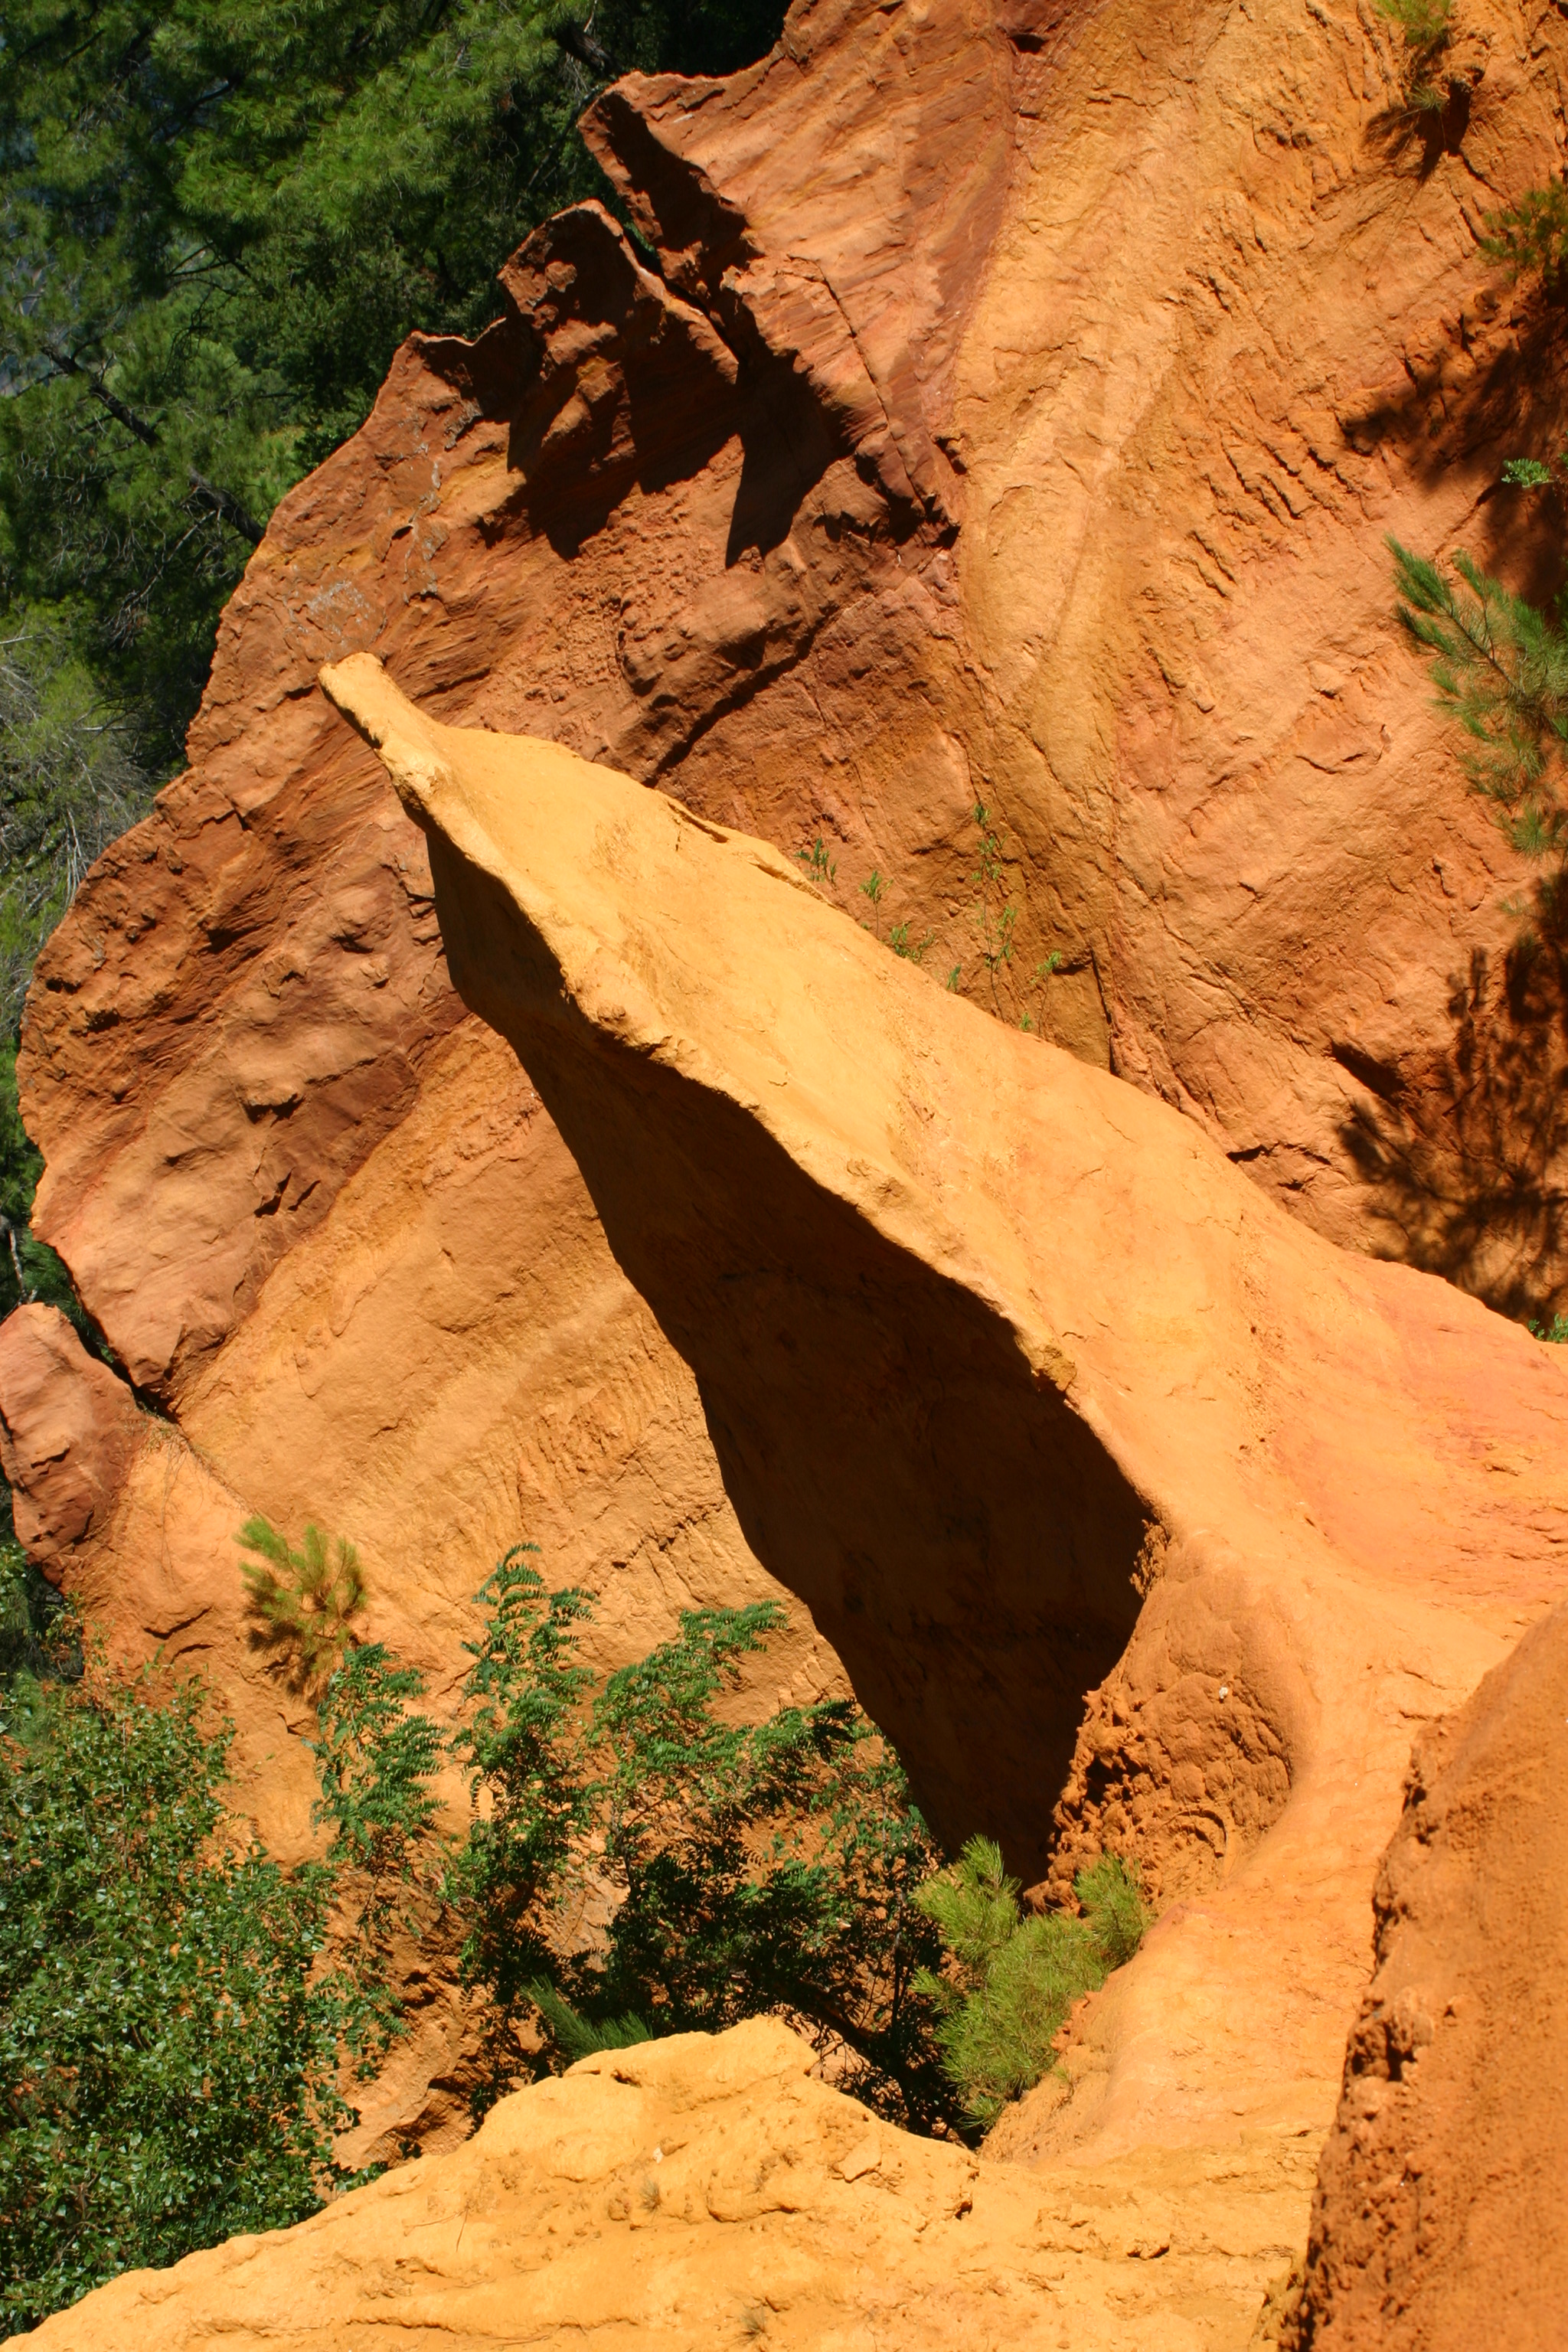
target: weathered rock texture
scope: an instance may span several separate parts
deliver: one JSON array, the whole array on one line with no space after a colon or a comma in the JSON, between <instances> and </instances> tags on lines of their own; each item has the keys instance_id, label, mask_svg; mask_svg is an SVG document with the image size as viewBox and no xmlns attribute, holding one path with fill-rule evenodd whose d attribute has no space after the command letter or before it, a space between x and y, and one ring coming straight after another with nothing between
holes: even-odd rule
<instances>
[{"instance_id":1,"label":"weathered rock texture","mask_svg":"<svg viewBox=\"0 0 1568 2352\"><path fill-rule=\"evenodd\" d=\"M95 871L39 970L22 1062L25 1107L49 1163L37 1213L128 1370L224 1493L293 1523L310 1509L359 1538L396 1630L427 1621L432 1664L489 1558L521 1526L651 1622L684 1594L759 1589L724 1506L690 1386L610 1263L558 1137L447 984L419 845L363 752L331 736L309 686L321 659L370 645L447 717L549 734L795 850L823 835L847 904L875 866L889 880L880 914L983 991L973 889L976 794L999 825L1019 928L1001 1003L1188 1109L1249 1171L1342 1241L1405 1248L1514 1304L1556 1296L1558 1129L1553 953L1500 977L1516 872L1434 730L1423 677L1391 630L1384 531L1506 555L1518 502L1489 499L1499 453L1554 431L1556 311L1489 289L1475 252L1480 209L1546 173L1561 131L1560 23L1477 1L1466 121L1401 127L1397 39L1371 8L975 6L798 8L776 53L726 84L626 81L598 103L587 131L661 264L656 275L593 205L542 228L503 272L507 313L476 346L415 339L362 434L283 503L227 614L187 773ZM226 1657L229 1565L170 1501L161 1534L198 1647ZM95 1520L79 1566L145 1639L137 1547ZM1068 968L1040 987L1025 980L1047 946Z\"/></svg>"},{"instance_id":2,"label":"weathered rock texture","mask_svg":"<svg viewBox=\"0 0 1568 2352\"><path fill-rule=\"evenodd\" d=\"M710 2352L718 2347L950 2352L954 2344L1112 2352L1242 2352L1270 2273L1289 2252L1309 2158L1290 2143L1251 2143L1217 2166L1187 2157L1051 2183L891 2129L808 2074L813 2053L778 2023L758 2020L717 2037L689 2035L595 2060L502 2102L464 2148L402 2168L300 2227L194 2255L166 2273L131 2273L29 2336L43 2352L193 2352L218 2342L237 2352L378 2352L396 2345L576 2348L634 2345L642 2352Z\"/></svg>"},{"instance_id":3,"label":"weathered rock texture","mask_svg":"<svg viewBox=\"0 0 1568 2352\"><path fill-rule=\"evenodd\" d=\"M1377 1969L1351 2037L1341 2107L1322 2159L1298 2335L1299 2352L1459 2352L1492 2342L1516 2352L1554 2352L1563 2338L1563 2282L1568 2275L1568 2119L1561 2090L1568 2071L1568 1874L1562 1853L1563 1758L1568 1752L1568 1612L1559 1609L1530 1633L1458 1716L1425 1734L1416 1750L1404 1817L1380 1873L1375 1894Z\"/></svg>"},{"instance_id":4,"label":"weathered rock texture","mask_svg":"<svg viewBox=\"0 0 1568 2352\"><path fill-rule=\"evenodd\" d=\"M1491 495L1501 456L1563 441L1562 310L1489 282L1476 251L1484 212L1555 171L1564 130L1561 15L1465 0L1467 102L1422 123L1402 111L1399 38L1366 0L855 5L797 6L776 52L725 84L626 80L586 126L658 267L591 204L540 229L503 272L505 314L475 346L415 338L361 434L282 503L227 613L186 772L94 870L39 968L20 1066L26 1118L49 1162L37 1213L141 1393L137 1426L55 1333L0 1345L5 1463L58 1573L110 1617L117 1639L204 1662L234 1709L269 1833L302 1835L306 1782L289 1704L245 1648L229 1536L247 1509L356 1537L373 1575L373 1624L449 1687L473 1591L502 1543L530 1532L559 1576L601 1588L606 1660L668 1625L679 1602L770 1591L728 1506L691 1377L612 1260L580 1180L532 1087L449 987L418 834L312 688L318 664L370 646L443 719L548 736L796 854L821 836L840 903L909 926L930 967L989 1003L975 910L976 798L992 810L1018 928L997 1005L1179 1107L1260 1186L1339 1242L1411 1255L1515 1310L1561 1299L1563 968L1555 947L1510 961L1521 873L1465 786L1391 619L1385 530L1427 550L1459 541L1543 589L1553 584L1554 510ZM1077 1770L1081 1801L1148 1809L1182 1740L1182 1675L1225 1677L1241 1587L1172 1633L1160 1740ZM1222 1849L1283 1791L1279 1734L1246 1731L1244 1774L1194 1732L1179 1785L1197 1843ZM1080 1691L1113 1660L1132 1607L1118 1588L1073 1632L1081 1675L1051 1667L1037 1785L1005 1801L1043 1819ZM1536 1601L1534 1540L1437 1528L1432 1553L1504 1630ZM1389 1631L1388 1741L1468 1687L1487 1644L1426 1678L1424 1633ZM1348 1893L1340 1986L1317 2021L1315 2082L1365 1944ZM837 1671L803 1623L774 1676L803 1694ZM1472 1409L1468 1311L1450 1302L1452 1379ZM1014 1754L989 1704L965 1733L973 1754ZM1308 1487L1336 1526L1337 1431ZM1324 1832L1347 1888L1370 1845ZM1140 1256L1118 1316L1157 1288Z\"/></svg>"},{"instance_id":5,"label":"weathered rock texture","mask_svg":"<svg viewBox=\"0 0 1568 2352\"><path fill-rule=\"evenodd\" d=\"M1079 2095L1053 2117L1051 2091L1014 2122L1015 2150L1101 2158L1141 2143L1222 2146L1237 2130L1326 2122L1363 1960L1366 1894L1397 1813L1413 1721L1467 1693L1510 1633L1568 1587L1568 1369L1558 1353L1436 1278L1336 1250L1279 1208L1175 1110L966 1004L827 905L787 857L550 743L434 723L363 654L321 674L427 831L437 905L455 983L523 1058L585 1179L616 1254L695 1373L728 1490L756 1556L810 1607L947 1839L984 1825L1025 1868L1114 1846L1134 1853L1165 1914L1079 2037Z\"/></svg>"}]
</instances>

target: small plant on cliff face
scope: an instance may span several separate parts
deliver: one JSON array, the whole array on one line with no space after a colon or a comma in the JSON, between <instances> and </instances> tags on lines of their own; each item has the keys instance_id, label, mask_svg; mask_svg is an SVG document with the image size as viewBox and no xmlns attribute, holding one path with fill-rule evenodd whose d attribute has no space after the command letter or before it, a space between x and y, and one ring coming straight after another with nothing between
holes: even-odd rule
<instances>
[{"instance_id":1,"label":"small plant on cliff face","mask_svg":"<svg viewBox=\"0 0 1568 2352\"><path fill-rule=\"evenodd\" d=\"M1561 795L1563 747L1568 740L1568 606L1542 612L1484 572L1461 550L1453 557L1452 577L1390 539L1400 600L1397 614L1410 640L1429 657L1437 707L1456 720L1468 740L1463 764L1472 787L1491 803L1502 831L1515 848L1534 858L1560 857L1568 845L1568 810Z\"/></svg>"},{"instance_id":2,"label":"small plant on cliff face","mask_svg":"<svg viewBox=\"0 0 1568 2352\"><path fill-rule=\"evenodd\" d=\"M255 1637L259 1645L286 1654L295 1683L302 1689L317 1689L343 1660L353 1638L350 1622L362 1609L366 1592L357 1549L341 1537L334 1545L313 1523L306 1526L301 1548L296 1549L261 1515L247 1520L237 1539L242 1549L259 1556L241 1564L251 1609L258 1622Z\"/></svg>"},{"instance_id":3,"label":"small plant on cliff face","mask_svg":"<svg viewBox=\"0 0 1568 2352\"><path fill-rule=\"evenodd\" d=\"M886 942L899 958L921 963L936 935L930 931L919 941L910 940L911 923L907 920L889 927ZM881 903L887 888L886 878L875 867L869 878L858 886L861 893L870 900L873 912L871 919L862 919L862 926L879 937Z\"/></svg>"},{"instance_id":4,"label":"small plant on cliff face","mask_svg":"<svg viewBox=\"0 0 1568 2352\"><path fill-rule=\"evenodd\" d=\"M1074 1881L1081 1915L1058 1912L1025 1919L1019 1911L1017 1882L1005 1874L999 1848L979 1836L968 1842L954 1867L933 1877L916 1895L917 1906L937 1924L951 1958L942 1973L924 1972L917 1985L941 2013L935 2034L948 2072L973 2121L989 2126L1005 2105L1037 2083L1051 2066L1054 2042L1075 2001L1134 1954L1149 1920L1134 1874L1121 1859L1104 1854Z\"/></svg>"},{"instance_id":5,"label":"small plant on cliff face","mask_svg":"<svg viewBox=\"0 0 1568 2352\"><path fill-rule=\"evenodd\" d=\"M1487 216L1488 236L1482 240L1482 252L1489 259L1506 265L1515 278L1539 271L1546 279L1556 278L1568 254L1568 184L1557 181L1526 192L1517 204L1498 215Z\"/></svg>"},{"instance_id":6,"label":"small plant on cliff face","mask_svg":"<svg viewBox=\"0 0 1568 2352\"><path fill-rule=\"evenodd\" d=\"M969 879L978 887L973 907L973 919L979 940L980 960L985 971L994 1011L1000 1011L996 979L1002 967L1013 961L1017 907L1005 895L1002 845L984 803L977 801L971 814L981 836L976 866Z\"/></svg>"},{"instance_id":7,"label":"small plant on cliff face","mask_svg":"<svg viewBox=\"0 0 1568 2352\"><path fill-rule=\"evenodd\" d=\"M1453 39L1455 0L1377 0L1379 11L1403 33L1405 51L1405 97L1411 108L1422 112L1441 112L1447 101L1447 90L1441 73L1441 62Z\"/></svg>"}]
</instances>

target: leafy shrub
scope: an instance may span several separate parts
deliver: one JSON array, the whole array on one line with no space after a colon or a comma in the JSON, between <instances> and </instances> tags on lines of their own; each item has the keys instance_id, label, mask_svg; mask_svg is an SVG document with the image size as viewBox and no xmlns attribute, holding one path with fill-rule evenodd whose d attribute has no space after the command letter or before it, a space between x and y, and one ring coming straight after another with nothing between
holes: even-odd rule
<instances>
[{"instance_id":1,"label":"leafy shrub","mask_svg":"<svg viewBox=\"0 0 1568 2352\"><path fill-rule=\"evenodd\" d=\"M247 1520L237 1540L259 1558L241 1564L252 1610L259 1622L256 1637L260 1645L288 1652L296 1683L302 1690L316 1687L341 1664L353 1637L349 1622L363 1608L366 1586L354 1546L340 1537L334 1546L314 1523L306 1525L302 1545L298 1550L260 1515Z\"/></svg>"},{"instance_id":2,"label":"leafy shrub","mask_svg":"<svg viewBox=\"0 0 1568 2352\"><path fill-rule=\"evenodd\" d=\"M401 2005L394 1982L394 1939L400 1929L417 1937L438 1902L440 1880L438 1805L431 1786L445 1757L445 1742L439 1729L409 1704L426 1695L422 1678L378 1643L355 1646L330 1677L319 1701L317 1737L310 1742L321 1791L312 1823L333 1828L328 1861L332 1881L334 1940L352 1958L341 1979L341 2038L363 2081L369 2079L401 2029Z\"/></svg>"},{"instance_id":3,"label":"leafy shrub","mask_svg":"<svg viewBox=\"0 0 1568 2352\"><path fill-rule=\"evenodd\" d=\"M592 1606L582 1591L546 1592L526 1546L509 1553L484 1591L491 1610L467 1686L471 1713L457 1738L472 1786L476 1814L447 1886L467 1920L463 1972L489 1999L490 2038L483 2105L519 2075L647 2033L720 2029L761 2011L785 2013L836 2055L843 2076L868 2103L927 2130L952 2110L914 1974L941 1958L935 1931L914 1906L914 1891L939 1859L896 1758L849 1701L780 1710L760 1726L726 1724L715 1710L740 1667L784 1621L776 1604L683 1613L678 1636L609 1678L597 1692L575 1655L576 1628ZM563 1956L572 1924L590 1908L604 1916L590 1948Z\"/></svg>"},{"instance_id":4,"label":"leafy shrub","mask_svg":"<svg viewBox=\"0 0 1568 2352\"><path fill-rule=\"evenodd\" d=\"M1000 1849L978 1836L967 1842L956 1864L921 1885L914 1898L918 1908L938 1927L952 1959L946 1973L922 1972L917 1986L940 2012L935 2039L969 2116L984 2126L994 2123L1005 2105L1035 2085L1052 2065L1052 2046L1074 2003L1134 1954L1149 1920L1135 1877L1121 1859L1104 1854L1074 1881L1082 1916L1060 1912L1023 1919L1017 1904L1018 1883L1005 1874Z\"/></svg>"},{"instance_id":5,"label":"leafy shrub","mask_svg":"<svg viewBox=\"0 0 1568 2352\"><path fill-rule=\"evenodd\" d=\"M319 1864L288 1874L225 1821L221 1795L233 1727L204 1728L200 1686L187 1685L155 1704L152 1685L118 1676L89 1645L83 1678L47 1685L19 1675L0 1702L0 2329L22 2330L127 2266L165 2263L235 2232L265 2230L301 2219L341 2176L331 2158L331 2134L351 2117L335 2084L345 2005L342 1979L317 1968L325 1936L331 1873Z\"/></svg>"},{"instance_id":6,"label":"leafy shrub","mask_svg":"<svg viewBox=\"0 0 1568 2352\"><path fill-rule=\"evenodd\" d=\"M487 2038L477 2114L514 2082L658 2033L719 2029L760 2011L782 2014L815 2041L847 2089L912 2128L972 2136L1042 2072L1069 2002L1134 1949L1144 1921L1135 1883L1122 1864L1104 1860L1077 1880L1083 1918L1023 1920L996 1848L974 1840L945 1874L893 1751L849 1701L781 1709L756 1726L722 1719L742 1665L784 1622L776 1604L685 1613L678 1635L599 1685L575 1654L589 1596L545 1590L528 1547L516 1548L490 1578L457 1730L444 1735L420 1710L422 1680L377 1643L351 1644L321 1689L314 1752L328 1856L287 1874L225 1816L222 1795L233 1727L208 1727L199 1683L168 1691L114 1673L66 1612L30 1635L56 1679L14 1671L0 1702L0 2328L23 2329L128 2265L165 2263L228 2235L294 2222L345 2181L331 2140L353 2118L342 2070L371 2076L400 2029L392 1940L449 1906ZM466 1836L442 1839L433 1783L448 1759L467 1770L474 1801Z\"/></svg>"},{"instance_id":7,"label":"leafy shrub","mask_svg":"<svg viewBox=\"0 0 1568 2352\"><path fill-rule=\"evenodd\" d=\"M48 1591L12 1533L0 1533L0 1689L9 1685L18 1674L38 1674L45 1664L44 1644L50 1612Z\"/></svg>"}]
</instances>

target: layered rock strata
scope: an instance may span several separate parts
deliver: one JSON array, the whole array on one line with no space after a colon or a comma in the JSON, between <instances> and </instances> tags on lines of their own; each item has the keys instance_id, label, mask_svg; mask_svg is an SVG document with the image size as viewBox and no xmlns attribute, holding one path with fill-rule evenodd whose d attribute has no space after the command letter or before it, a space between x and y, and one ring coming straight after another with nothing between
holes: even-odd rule
<instances>
[{"instance_id":1,"label":"layered rock strata","mask_svg":"<svg viewBox=\"0 0 1568 2352\"><path fill-rule=\"evenodd\" d=\"M1249 2126L1321 2129L1331 2107L1346 2019L1362 1976L1366 1893L1397 1812L1413 1722L1465 1695L1518 1628L1568 1585L1568 1371L1557 1353L1435 1278L1335 1250L1275 1205L1179 1113L963 1003L830 907L788 858L550 743L435 722L363 654L324 670L326 689L377 751L426 838L447 963L467 1003L515 1046L574 1155L618 1259L694 1373L729 1493L757 1558L805 1603L910 1766L922 1805L949 1841L984 1827L1026 1868L1111 1845L1135 1855L1165 1916L1101 2003L1079 2053L1082 2095L1053 2119L1051 2090L1012 2127L1019 2152L1212 2143Z\"/></svg>"}]
</instances>

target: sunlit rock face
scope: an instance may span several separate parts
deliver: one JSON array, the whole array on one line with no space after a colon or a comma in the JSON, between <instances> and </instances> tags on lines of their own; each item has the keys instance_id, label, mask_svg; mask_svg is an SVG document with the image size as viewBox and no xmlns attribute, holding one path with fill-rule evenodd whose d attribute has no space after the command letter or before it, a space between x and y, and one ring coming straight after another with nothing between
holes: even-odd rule
<instances>
[{"instance_id":1,"label":"sunlit rock face","mask_svg":"<svg viewBox=\"0 0 1568 2352\"><path fill-rule=\"evenodd\" d=\"M237 1717L244 1799L286 1852L308 1834L303 1718L247 1641L229 1536L250 1510L353 1536L371 1576L370 1630L420 1663L449 1705L481 1577L519 1534L541 1541L551 1578L600 1592L596 1662L634 1655L689 1604L794 1592L792 1637L764 1660L753 1703L840 1686L837 1640L868 1703L892 1710L944 1825L977 1804L1033 1868L1058 1818L1069 1858L1102 1833L1142 1842L1166 1890L1202 1898L1161 1964L1188 2039L1112 1987L1080 2030L1071 2105L1026 2109L1016 2147L1210 2130L1233 2068L1240 2109L1325 2121L1368 1951L1367 1894L1413 1727L1458 1700L1554 1588L1552 1494L1532 1486L1542 1372L1463 1300L1379 1288L1373 1318L1415 1318L1375 1360L1280 1303L1278 1373L1243 1368L1257 1335L1233 1320L1226 1380L1283 1397L1256 1545L1122 1452L1047 1379L1028 1417L995 1303L816 1199L770 1244L797 1281L807 1245L947 1339L942 1409L901 1429L914 1592L952 1556L968 1610L886 1642L885 1528L870 1511L812 1563L791 1528L826 1526L805 1467L787 1476L624 1217L611 1238L554 1115L561 1087L467 1008L452 984L424 840L374 759L315 690L319 666L368 650L435 720L550 740L773 850L975 1006L957 1064L1039 1075L1038 1035L1176 1110L1247 1220L1283 1202L1301 1233L1439 1270L1515 1314L1559 1299L1563 971L1553 944L1512 955L1531 885L1466 786L1392 616L1385 532L1425 551L1461 542L1526 586L1553 588L1551 519L1490 495L1503 456L1562 446L1560 311L1489 280L1476 253L1484 212L1557 169L1565 26L1468 9L1465 108L1412 124L1397 37L1372 9L936 4L796 7L773 54L725 83L625 80L584 124L640 240L591 205L546 224L503 268L499 320L477 344L414 338L362 433L284 500L228 609L185 773L94 870L38 969L20 1063L26 1116L49 1162L37 1212L137 1393L114 1397L52 1330L0 1347L0 1422L26 1523L121 1646L201 1664ZM779 1348L761 1388L787 1385L825 1463L846 1452L855 1380L938 1381L862 1326L820 1396ZM1103 1324L1154 1343L1166 1272L1147 1235L1104 1227ZM1319 1538L1364 1582L1348 1630L1261 1559ZM1426 1475L1364 1467L1388 1396L1414 1396ZM1297 1796L1342 1734L1298 1727L1350 1691L1332 1835ZM1070 1153L1054 1134L1015 1191L1059 1237ZM1279 1894L1270 1944L1207 1906L1243 1867ZM852 1092L868 1045L858 1031L790 1083ZM779 1205L803 1198L749 1126L725 1137ZM1193 1406L1172 1373L1170 1400L1139 1407L1168 1447ZM988 1587L986 1547L1024 1566Z\"/></svg>"},{"instance_id":2,"label":"sunlit rock face","mask_svg":"<svg viewBox=\"0 0 1568 2352\"><path fill-rule=\"evenodd\" d=\"M1564 2066L1563 1982L1568 1974L1568 1898L1556 1850L1563 1835L1557 1792L1568 1707L1568 1610L1559 1607L1530 1632L1458 1713L1423 1735L1412 1764L1404 1814L1375 1882L1376 1969L1350 2036L1342 2099L1319 2175L1301 2308L1289 2342L1292 2352L1448 2352L1489 2336L1527 2352L1549 2352L1562 2336L1560 2284L1568 2258L1568 2127L1558 2090Z\"/></svg>"},{"instance_id":3,"label":"sunlit rock face","mask_svg":"<svg viewBox=\"0 0 1568 2352\"><path fill-rule=\"evenodd\" d=\"M1335 1248L1268 1198L1177 1110L966 1003L829 905L787 856L549 741L433 721L362 653L322 670L325 691L375 749L429 845L435 901L456 986L528 1066L589 1188L612 1249L695 1376L727 1490L762 1565L804 1601L909 1764L921 1803L951 1845L982 1822L1027 1875L1117 1844L1134 1855L1164 1916L1083 2035L1100 2079L1061 2116L1011 2119L1012 2144L1196 2138L1325 2121L1364 1958L1368 1895L1399 1807L1414 1717L1464 1696L1517 1623L1563 1590L1568 1499L1568 1371L1557 1352L1436 1278Z\"/></svg>"}]
</instances>

